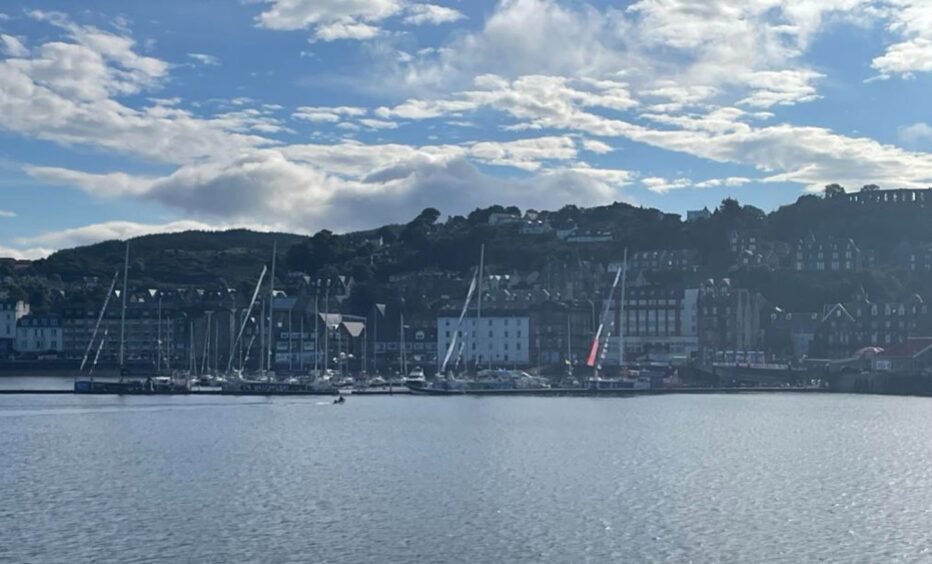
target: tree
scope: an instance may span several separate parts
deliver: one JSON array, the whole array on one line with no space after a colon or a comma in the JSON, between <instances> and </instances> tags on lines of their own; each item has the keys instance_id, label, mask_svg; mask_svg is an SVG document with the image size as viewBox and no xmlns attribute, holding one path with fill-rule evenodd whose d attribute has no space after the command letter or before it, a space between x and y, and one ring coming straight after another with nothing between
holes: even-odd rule
<instances>
[{"instance_id":1,"label":"tree","mask_svg":"<svg viewBox=\"0 0 932 564\"><path fill-rule=\"evenodd\" d=\"M846 194L846 191L844 187L836 183L833 183L826 186L823 191L824 197L828 199L834 198Z\"/></svg>"},{"instance_id":2,"label":"tree","mask_svg":"<svg viewBox=\"0 0 932 564\"><path fill-rule=\"evenodd\" d=\"M880 190L879 186L875 184L869 184L862 186L863 187L859 190L862 192L872 192Z\"/></svg>"},{"instance_id":3,"label":"tree","mask_svg":"<svg viewBox=\"0 0 932 564\"><path fill-rule=\"evenodd\" d=\"M421 222L427 225L433 225L439 218L441 214L440 211L435 208L430 207L425 209L413 220L416 221Z\"/></svg>"},{"instance_id":4,"label":"tree","mask_svg":"<svg viewBox=\"0 0 932 564\"><path fill-rule=\"evenodd\" d=\"M397 240L397 236L394 229L388 225L382 227L378 230L378 234L382 240L383 244L390 245Z\"/></svg>"}]
</instances>

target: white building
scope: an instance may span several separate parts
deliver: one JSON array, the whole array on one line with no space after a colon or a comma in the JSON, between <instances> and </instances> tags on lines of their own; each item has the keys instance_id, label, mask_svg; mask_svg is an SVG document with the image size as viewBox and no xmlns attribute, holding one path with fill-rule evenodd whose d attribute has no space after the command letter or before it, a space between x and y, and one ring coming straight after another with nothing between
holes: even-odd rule
<instances>
[{"instance_id":1,"label":"white building","mask_svg":"<svg viewBox=\"0 0 932 564\"><path fill-rule=\"evenodd\" d=\"M478 324L474 311L464 320L450 363L462 362L475 363L478 359L479 365L488 366L490 360L493 367L527 366L530 361L530 320L526 313L500 313L490 312L489 316L484 313ZM439 316L437 322L437 344L438 362L442 363L448 348L457 332L458 316Z\"/></svg>"},{"instance_id":2,"label":"white building","mask_svg":"<svg viewBox=\"0 0 932 564\"><path fill-rule=\"evenodd\" d=\"M0 303L0 339L15 339L16 325L18 320L29 313L29 305L21 301L7 302Z\"/></svg>"},{"instance_id":3,"label":"white building","mask_svg":"<svg viewBox=\"0 0 932 564\"><path fill-rule=\"evenodd\" d=\"M22 317L29 313L29 305L21 301L11 302L0 302L0 354L7 354L13 350L17 331L17 321Z\"/></svg>"},{"instance_id":4,"label":"white building","mask_svg":"<svg viewBox=\"0 0 932 564\"><path fill-rule=\"evenodd\" d=\"M28 315L21 318L17 325L16 331L15 350L19 353L40 353L61 352L63 348L63 332L61 320L58 316L46 315Z\"/></svg>"}]
</instances>

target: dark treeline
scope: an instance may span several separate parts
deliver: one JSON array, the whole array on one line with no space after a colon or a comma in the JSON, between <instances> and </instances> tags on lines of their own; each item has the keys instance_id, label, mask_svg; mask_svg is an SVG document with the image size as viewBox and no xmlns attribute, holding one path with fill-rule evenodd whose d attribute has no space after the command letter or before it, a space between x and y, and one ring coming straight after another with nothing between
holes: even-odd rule
<instances>
[{"instance_id":1,"label":"dark treeline","mask_svg":"<svg viewBox=\"0 0 932 564\"><path fill-rule=\"evenodd\" d=\"M356 283L352 306L364 311L373 302L391 297L390 279L393 275L432 269L468 274L476 266L480 244L486 244L486 259L491 272L540 271L550 264L604 263L620 260L623 251L689 249L697 251L701 267L697 272L676 275L685 278L729 276L789 309L812 309L829 302L847 299L860 288L881 299L912 291L927 295L932 286L926 277L905 273L895 259L905 246L932 242L932 210L922 205L861 205L850 202L831 186L823 196L807 195L770 213L727 198L704 219L688 223L678 215L621 203L589 208L568 205L557 211L532 212L519 221L490 225L492 214L523 215L522 209L494 206L441 220L441 211L428 207L408 223L341 235L322 230L311 236L238 230L219 232L195 231L139 237L132 241L131 282L138 287L205 286L217 285L245 290L253 284L261 265L269 263L273 242L278 241L281 280L290 272L302 272L311 280L351 275ZM861 250L873 253L877 260L869 270L849 273L797 273L783 269L734 269L734 254L728 239L733 232L752 233L764 240L779 242L790 248L807 236L853 239ZM118 240L60 251L16 274L15 294L21 294L39 307L49 299L41 294L50 288L75 282L87 276L110 277L122 262L124 247ZM611 241L580 244L558 236L558 231L575 229L577 233L611 234ZM529 218L548 224L549 232L534 234L522 230ZM430 301L430 296L407 296Z\"/></svg>"}]
</instances>

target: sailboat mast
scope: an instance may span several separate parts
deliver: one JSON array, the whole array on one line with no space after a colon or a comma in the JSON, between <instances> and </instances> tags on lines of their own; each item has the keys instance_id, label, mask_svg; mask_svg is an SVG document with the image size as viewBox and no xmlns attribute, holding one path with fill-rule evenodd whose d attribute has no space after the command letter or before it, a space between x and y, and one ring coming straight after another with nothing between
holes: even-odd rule
<instances>
[{"instance_id":1,"label":"sailboat mast","mask_svg":"<svg viewBox=\"0 0 932 564\"><path fill-rule=\"evenodd\" d=\"M482 285L484 273L484 266L485 244L482 244L480 248L480 260L478 274L478 281L477 288L478 294L477 298L476 335L474 345L479 341L478 336L481 330L480 326L481 322L482 306L482 298L483 294L482 289ZM476 370L479 370L481 354L482 350L476 350ZM489 355L489 361L491 364L491 355ZM479 348L477 344L477 349Z\"/></svg>"},{"instance_id":2,"label":"sailboat mast","mask_svg":"<svg viewBox=\"0 0 932 564\"><path fill-rule=\"evenodd\" d=\"M401 366L403 375L407 375L407 365L406 350L405 335L404 312L402 311L400 315L400 333L401 355Z\"/></svg>"},{"instance_id":3,"label":"sailboat mast","mask_svg":"<svg viewBox=\"0 0 932 564\"><path fill-rule=\"evenodd\" d=\"M328 278L326 282L325 295L325 302L324 306L325 310L324 317L324 327L325 331L324 336L324 371L329 370L330 363L329 352L330 315L329 308L329 295L331 280Z\"/></svg>"},{"instance_id":4,"label":"sailboat mast","mask_svg":"<svg viewBox=\"0 0 932 564\"><path fill-rule=\"evenodd\" d=\"M128 271L129 261L129 252L130 250L129 241L127 241L125 251L123 279L122 298L121 324L120 333L120 343L119 356L120 378L122 382L125 360L125 324L127 304Z\"/></svg>"},{"instance_id":5,"label":"sailboat mast","mask_svg":"<svg viewBox=\"0 0 932 564\"><path fill-rule=\"evenodd\" d=\"M116 271L110 285L105 299L97 318L91 339L88 344L78 372L83 371L83 370L87 362L94 343L97 337L98 332L109 303L119 276L119 271Z\"/></svg>"},{"instance_id":6,"label":"sailboat mast","mask_svg":"<svg viewBox=\"0 0 932 564\"><path fill-rule=\"evenodd\" d=\"M162 301L161 294L159 294L158 303L157 345L157 375L161 375L162 353Z\"/></svg>"},{"instance_id":7,"label":"sailboat mast","mask_svg":"<svg viewBox=\"0 0 932 564\"><path fill-rule=\"evenodd\" d=\"M321 282L318 278L317 285L317 289L315 293L314 340L314 366L315 374L319 376L320 375L319 364L320 351L319 344L319 326L320 322L319 299L319 295L321 287Z\"/></svg>"},{"instance_id":8,"label":"sailboat mast","mask_svg":"<svg viewBox=\"0 0 932 564\"><path fill-rule=\"evenodd\" d=\"M273 240L272 266L271 267L269 303L269 318L267 344L268 348L267 353L267 361L266 368L269 373L267 379L270 379L273 366L273 347L274 335L273 331L274 315L274 291L277 250L277 240Z\"/></svg>"},{"instance_id":9,"label":"sailboat mast","mask_svg":"<svg viewBox=\"0 0 932 564\"><path fill-rule=\"evenodd\" d=\"M230 349L230 355L227 368L227 373L230 373L233 363L233 353L238 343L239 345L254 307L266 273L266 267L263 266L260 276L248 307L244 314L243 321L235 340ZM240 368L244 368L245 360L242 360ZM242 347L240 351L242 357ZM263 324L260 321L260 326Z\"/></svg>"},{"instance_id":10,"label":"sailboat mast","mask_svg":"<svg viewBox=\"0 0 932 564\"><path fill-rule=\"evenodd\" d=\"M623 270L621 284L620 302L618 327L619 353L619 366L623 368L625 361L625 302L626 286L627 264L627 248L624 249Z\"/></svg>"}]
</instances>

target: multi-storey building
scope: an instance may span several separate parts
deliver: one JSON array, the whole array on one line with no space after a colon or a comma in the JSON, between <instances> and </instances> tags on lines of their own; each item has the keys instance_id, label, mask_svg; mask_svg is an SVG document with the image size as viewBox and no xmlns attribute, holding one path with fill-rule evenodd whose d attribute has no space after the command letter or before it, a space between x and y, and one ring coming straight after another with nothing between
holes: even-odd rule
<instances>
[{"instance_id":1,"label":"multi-storey building","mask_svg":"<svg viewBox=\"0 0 932 564\"><path fill-rule=\"evenodd\" d=\"M717 280L710 279L702 283L699 289L698 304L698 315L699 355L703 362L710 362L719 353L743 351L758 351L762 348L761 314L766 301L759 293L735 287L730 279L725 278Z\"/></svg>"},{"instance_id":2,"label":"multi-storey building","mask_svg":"<svg viewBox=\"0 0 932 564\"><path fill-rule=\"evenodd\" d=\"M194 329L197 339L194 350L197 355L208 349L204 345L205 335L215 331L208 331L202 322L192 327L187 316L175 310L162 311L161 331L157 312L146 309L127 309L124 337L125 341L124 362L128 365L154 367L158 365L160 355L164 366L183 368L190 364L189 354L191 330ZM61 316L62 334L62 352L65 357L78 359L83 357L93 336L99 313L86 308L66 308ZM119 312L108 312L101 321L93 349L103 340L100 356L100 362L113 364L118 362L121 337L121 317Z\"/></svg>"},{"instance_id":3,"label":"multi-storey building","mask_svg":"<svg viewBox=\"0 0 932 564\"><path fill-rule=\"evenodd\" d=\"M620 298L613 303L612 322L613 327L622 327L621 334L613 330L609 340L605 364L618 364L623 343L626 361L636 361L686 362L696 356L698 349L698 290L647 285L628 287L625 293L623 319Z\"/></svg>"},{"instance_id":4,"label":"multi-storey building","mask_svg":"<svg viewBox=\"0 0 932 564\"><path fill-rule=\"evenodd\" d=\"M531 362L539 366L568 365L579 365L585 362L592 338L592 328L594 309L591 302L567 302L548 300L530 306L529 310L531 333Z\"/></svg>"},{"instance_id":5,"label":"multi-storey building","mask_svg":"<svg viewBox=\"0 0 932 564\"><path fill-rule=\"evenodd\" d=\"M774 307L762 321L764 325L764 332L765 352L772 358L791 361L800 359L809 355L816 331L822 318L821 314L814 312L789 312Z\"/></svg>"},{"instance_id":6,"label":"multi-storey building","mask_svg":"<svg viewBox=\"0 0 932 564\"><path fill-rule=\"evenodd\" d=\"M30 309L29 305L22 301L6 301L0 303L0 356L9 356L13 351L16 338L18 320L29 313Z\"/></svg>"},{"instance_id":7,"label":"multi-storey building","mask_svg":"<svg viewBox=\"0 0 932 564\"><path fill-rule=\"evenodd\" d=\"M63 349L63 334L60 316L54 315L30 315L22 316L18 321L16 329L15 351L19 354L31 355L36 354L60 353Z\"/></svg>"},{"instance_id":8,"label":"multi-storey building","mask_svg":"<svg viewBox=\"0 0 932 564\"><path fill-rule=\"evenodd\" d=\"M466 316L460 326L458 314L453 312L442 313L437 319L437 355L441 363L455 337L456 341L451 358L451 362L477 363L484 366L489 364L500 367L527 366L530 362L531 329L529 313L525 310L483 310L481 318L477 319L475 314Z\"/></svg>"},{"instance_id":9,"label":"multi-storey building","mask_svg":"<svg viewBox=\"0 0 932 564\"><path fill-rule=\"evenodd\" d=\"M813 356L832 358L842 358L850 356L859 349L870 346L885 348L904 343L912 336L918 333L925 334L929 329L928 307L920 296L914 295L902 302L872 302L862 294L849 303L826 304L815 332L812 348Z\"/></svg>"},{"instance_id":10,"label":"multi-storey building","mask_svg":"<svg viewBox=\"0 0 932 564\"><path fill-rule=\"evenodd\" d=\"M932 272L932 245L927 244L921 245L911 245L905 248L903 252L899 253L900 265L911 272L924 273Z\"/></svg>"},{"instance_id":11,"label":"multi-storey building","mask_svg":"<svg viewBox=\"0 0 932 564\"><path fill-rule=\"evenodd\" d=\"M629 270L635 271L658 272L683 272L694 271L698 269L698 252L694 250L680 249L678 250L661 250L639 251L630 255L628 259ZM609 271L617 271L621 263L613 263L609 265Z\"/></svg>"},{"instance_id":12,"label":"multi-storey building","mask_svg":"<svg viewBox=\"0 0 932 564\"><path fill-rule=\"evenodd\" d=\"M804 272L846 272L862 270L865 266L866 256L850 238L844 239L828 238L820 239L811 234L805 238L798 241L792 257L792 270Z\"/></svg>"}]
</instances>

